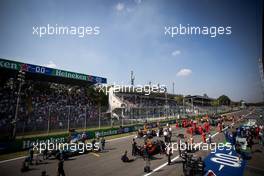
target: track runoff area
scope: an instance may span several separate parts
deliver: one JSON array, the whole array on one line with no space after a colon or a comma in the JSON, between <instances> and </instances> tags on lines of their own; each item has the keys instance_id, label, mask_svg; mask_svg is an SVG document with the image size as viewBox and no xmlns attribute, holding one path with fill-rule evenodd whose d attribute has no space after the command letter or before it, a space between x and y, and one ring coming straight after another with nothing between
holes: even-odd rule
<instances>
[{"instance_id":1,"label":"track runoff area","mask_svg":"<svg viewBox=\"0 0 264 176\"><path fill-rule=\"evenodd\" d=\"M173 176L171 175L184 175L183 168L182 159L177 151L174 151L171 159L172 163L171 165L167 165L167 156L163 154L162 155L158 154L153 157L150 162L150 167L151 171L147 173L144 172L144 167L146 164L142 157L134 157L131 155L132 145L132 141L135 135L119 138L106 141L105 151L96 153L92 152L74 157L64 161L64 167L65 175L79 176L88 175L123 175L129 176L140 175L148 176L151 175ZM251 163L249 161L241 160L234 150L229 151L223 150L212 153L209 151L200 150L193 153L194 157L201 157L205 162L205 171L210 173L208 175L217 175L221 176L230 175L234 176L239 175L263 175L263 170L257 166L260 162L264 163L264 158L258 157L259 161ZM37 176L41 175L42 171L46 171L47 175L56 175L58 167L58 160L54 159L46 160L39 164L31 166L29 171L25 172L20 171L24 158L18 158L16 159L8 160L0 162L1 175L7 175L11 176L20 175ZM254 108L254 110L244 110L228 114L237 117L243 116L243 118L237 120L235 124L231 122L225 122L226 127L222 130L227 130L228 126L233 125L234 128L245 122L245 118L255 118L259 116ZM212 142L225 142L224 132L218 132L217 127L211 127ZM172 142L176 142L178 138L178 134L186 134L186 128L177 128L173 124L172 133ZM121 157L126 150L128 151L128 157L135 160L128 163L121 162ZM202 144L202 139L201 135L194 135L193 139L197 146ZM143 139L138 138L136 140L139 145L143 145ZM257 172L252 172L253 169ZM254 157L252 159L254 162Z\"/></svg>"}]
</instances>

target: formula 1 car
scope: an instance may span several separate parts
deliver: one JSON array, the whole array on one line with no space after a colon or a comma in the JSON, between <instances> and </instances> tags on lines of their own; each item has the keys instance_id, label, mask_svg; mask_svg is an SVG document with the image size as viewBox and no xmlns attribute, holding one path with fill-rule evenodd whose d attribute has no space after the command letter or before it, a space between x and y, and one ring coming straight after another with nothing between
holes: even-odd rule
<instances>
[{"instance_id":1,"label":"formula 1 car","mask_svg":"<svg viewBox=\"0 0 264 176\"><path fill-rule=\"evenodd\" d=\"M146 153L145 153L146 151L149 156L153 156L157 154L165 154L166 152L166 147L165 142L161 140L156 140L158 141L152 142L147 144L146 148L145 150L144 146L137 146L137 147L136 151L139 156L145 157Z\"/></svg>"}]
</instances>

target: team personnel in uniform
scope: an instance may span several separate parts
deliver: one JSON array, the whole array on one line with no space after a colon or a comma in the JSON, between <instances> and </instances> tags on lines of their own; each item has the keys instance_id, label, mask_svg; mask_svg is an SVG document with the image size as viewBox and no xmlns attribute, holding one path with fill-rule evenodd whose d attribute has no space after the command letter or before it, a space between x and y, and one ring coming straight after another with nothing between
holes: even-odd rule
<instances>
[{"instance_id":1,"label":"team personnel in uniform","mask_svg":"<svg viewBox=\"0 0 264 176\"><path fill-rule=\"evenodd\" d=\"M203 131L202 135L202 139L203 143L206 143L206 135Z\"/></svg>"},{"instance_id":2,"label":"team personnel in uniform","mask_svg":"<svg viewBox=\"0 0 264 176\"><path fill-rule=\"evenodd\" d=\"M169 146L168 145L167 150L168 164L169 166L171 163L172 149L170 146Z\"/></svg>"},{"instance_id":3,"label":"team personnel in uniform","mask_svg":"<svg viewBox=\"0 0 264 176\"><path fill-rule=\"evenodd\" d=\"M57 176L65 176L64 167L64 160L62 159L60 159L58 163L58 165Z\"/></svg>"},{"instance_id":4,"label":"team personnel in uniform","mask_svg":"<svg viewBox=\"0 0 264 176\"><path fill-rule=\"evenodd\" d=\"M133 138L132 147L132 156L136 156L137 154L137 149L136 151L137 145L137 144L135 140L135 138Z\"/></svg>"}]
</instances>

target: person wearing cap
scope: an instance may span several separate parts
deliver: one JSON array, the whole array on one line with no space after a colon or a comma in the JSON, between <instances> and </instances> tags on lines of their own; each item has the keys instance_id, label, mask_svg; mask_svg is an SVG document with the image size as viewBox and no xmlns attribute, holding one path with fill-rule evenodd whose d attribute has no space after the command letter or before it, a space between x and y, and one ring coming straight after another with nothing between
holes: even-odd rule
<instances>
[{"instance_id":1,"label":"person wearing cap","mask_svg":"<svg viewBox=\"0 0 264 176\"><path fill-rule=\"evenodd\" d=\"M64 160L63 159L59 159L57 172L57 176L65 176L64 167Z\"/></svg>"},{"instance_id":2,"label":"person wearing cap","mask_svg":"<svg viewBox=\"0 0 264 176\"><path fill-rule=\"evenodd\" d=\"M206 135L203 131L202 133L202 139L203 143L206 143Z\"/></svg>"},{"instance_id":3,"label":"person wearing cap","mask_svg":"<svg viewBox=\"0 0 264 176\"><path fill-rule=\"evenodd\" d=\"M137 149L136 151L137 144L135 140L135 138L133 138L132 145L132 156L136 156L137 154Z\"/></svg>"}]
</instances>

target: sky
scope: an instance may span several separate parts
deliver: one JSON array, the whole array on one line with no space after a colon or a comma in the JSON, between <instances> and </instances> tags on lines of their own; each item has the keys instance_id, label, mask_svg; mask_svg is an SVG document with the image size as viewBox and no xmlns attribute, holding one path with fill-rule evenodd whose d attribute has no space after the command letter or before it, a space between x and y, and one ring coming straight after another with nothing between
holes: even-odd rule
<instances>
[{"instance_id":1,"label":"sky","mask_svg":"<svg viewBox=\"0 0 264 176\"><path fill-rule=\"evenodd\" d=\"M244 100L248 102L257 102L263 99L258 63L258 60L261 56L261 12L260 1L256 0L167 0L71 0L48 0L44 1L38 0L25 0L21 1L7 0L0 0L0 58L9 59L34 64L54 67L65 70L98 76L106 77L109 84L130 84L130 73L133 69L135 76L135 84L145 85L149 83L167 85L169 92L172 92L172 84L175 83L174 94L193 95L201 95L205 93L210 97L216 98L223 94L227 95L234 101ZM178 25L193 26L232 26L232 35L223 35L214 38L204 35L179 35L172 37L165 34L165 27ZM48 35L41 37L33 34L33 27L46 26L49 24L55 26L100 26L100 34L86 36L82 38L75 35Z\"/></svg>"}]
</instances>

